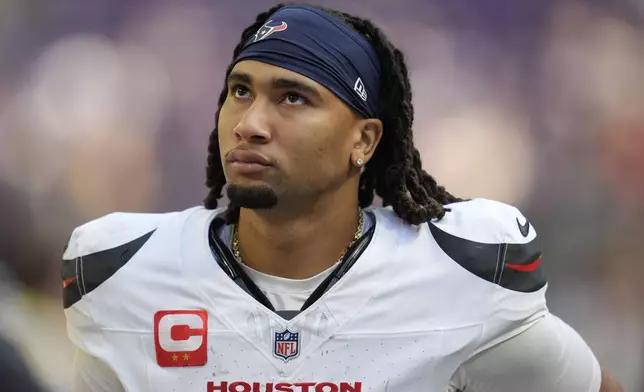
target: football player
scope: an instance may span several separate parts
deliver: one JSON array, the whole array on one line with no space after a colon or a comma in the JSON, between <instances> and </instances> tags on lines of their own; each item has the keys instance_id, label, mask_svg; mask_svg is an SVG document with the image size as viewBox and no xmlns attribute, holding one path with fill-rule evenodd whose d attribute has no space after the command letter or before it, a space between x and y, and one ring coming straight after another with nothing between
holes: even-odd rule
<instances>
[{"instance_id":1,"label":"football player","mask_svg":"<svg viewBox=\"0 0 644 392\"><path fill-rule=\"evenodd\" d=\"M207 185L210 190L203 206L166 214L115 213L75 228L63 258L64 303L70 338L79 349L75 369L75 391L342 392L368 391L589 392L619 391L576 331L548 311L545 300L546 283L535 229L515 207L485 199L461 200L451 195L422 169L420 157L412 142L413 109L410 83L403 55L371 21L332 10L303 5L279 5L261 14L244 31L228 68L208 148ZM217 208L224 187L231 202L226 208ZM376 193L390 208L371 208Z\"/></svg>"}]
</instances>

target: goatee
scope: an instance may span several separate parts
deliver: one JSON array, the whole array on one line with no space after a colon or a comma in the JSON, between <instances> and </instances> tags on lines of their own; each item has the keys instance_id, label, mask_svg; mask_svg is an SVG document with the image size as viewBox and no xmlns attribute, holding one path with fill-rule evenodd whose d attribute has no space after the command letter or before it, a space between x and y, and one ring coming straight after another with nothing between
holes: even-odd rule
<instances>
[{"instance_id":1,"label":"goatee","mask_svg":"<svg viewBox=\"0 0 644 392\"><path fill-rule=\"evenodd\" d=\"M278 199L276 194L269 186L250 186L234 185L235 184L227 186L227 196L231 203L238 207L252 209L269 209L277 205Z\"/></svg>"}]
</instances>

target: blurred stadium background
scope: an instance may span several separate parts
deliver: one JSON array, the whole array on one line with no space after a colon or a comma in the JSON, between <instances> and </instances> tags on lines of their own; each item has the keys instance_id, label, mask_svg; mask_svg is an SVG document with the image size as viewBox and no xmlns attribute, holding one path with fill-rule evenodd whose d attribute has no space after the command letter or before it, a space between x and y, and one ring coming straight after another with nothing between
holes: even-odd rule
<instances>
[{"instance_id":1,"label":"blurred stadium background","mask_svg":"<svg viewBox=\"0 0 644 392\"><path fill-rule=\"evenodd\" d=\"M373 18L407 54L411 70L416 112L416 139L427 169L459 196L482 196L512 203L523 209L540 233L550 280L550 308L582 333L602 362L614 371L627 391L644 391L644 1L638 0L449 0L351 1L319 1ZM59 258L72 227L111 211L162 211L182 209L199 203L206 193L203 183L207 142L224 71L242 29L273 2L265 0L208 1L88 0L1 0L0 5L0 257L0 332L15 342L36 374L54 391L68 391L72 350L67 340L60 299Z\"/></svg>"}]
</instances>

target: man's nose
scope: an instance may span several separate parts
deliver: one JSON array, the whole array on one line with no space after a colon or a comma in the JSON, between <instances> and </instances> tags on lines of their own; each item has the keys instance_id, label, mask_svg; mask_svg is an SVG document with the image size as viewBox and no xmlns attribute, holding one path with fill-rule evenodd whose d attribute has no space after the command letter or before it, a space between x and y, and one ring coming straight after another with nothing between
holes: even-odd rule
<instances>
[{"instance_id":1,"label":"man's nose","mask_svg":"<svg viewBox=\"0 0 644 392\"><path fill-rule=\"evenodd\" d=\"M270 121L267 104L256 100L245 112L233 130L238 141L242 140L251 143L266 143L271 140Z\"/></svg>"}]
</instances>

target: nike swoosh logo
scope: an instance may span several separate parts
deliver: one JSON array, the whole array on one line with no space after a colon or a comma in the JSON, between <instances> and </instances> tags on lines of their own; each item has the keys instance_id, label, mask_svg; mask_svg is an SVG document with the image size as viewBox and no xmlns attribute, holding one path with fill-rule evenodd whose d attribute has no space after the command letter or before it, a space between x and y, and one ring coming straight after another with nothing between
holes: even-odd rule
<instances>
[{"instance_id":1,"label":"nike swoosh logo","mask_svg":"<svg viewBox=\"0 0 644 392\"><path fill-rule=\"evenodd\" d=\"M521 272L532 272L536 270L540 265L542 262L542 258L540 257L534 261L528 264L523 265L515 264L505 263L506 267Z\"/></svg>"},{"instance_id":2,"label":"nike swoosh logo","mask_svg":"<svg viewBox=\"0 0 644 392\"><path fill-rule=\"evenodd\" d=\"M517 217L516 220L516 221L520 231L523 237L527 237L529 233L530 225L529 221L526 218L526 221L524 225L522 225L519 221Z\"/></svg>"}]
</instances>

